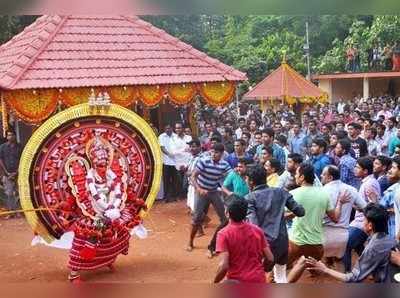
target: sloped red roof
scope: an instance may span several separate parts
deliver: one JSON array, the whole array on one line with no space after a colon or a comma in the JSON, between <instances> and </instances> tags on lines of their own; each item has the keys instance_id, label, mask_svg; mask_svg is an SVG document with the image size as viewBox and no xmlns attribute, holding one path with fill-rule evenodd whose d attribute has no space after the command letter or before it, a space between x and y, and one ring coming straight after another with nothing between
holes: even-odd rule
<instances>
[{"instance_id":1,"label":"sloped red roof","mask_svg":"<svg viewBox=\"0 0 400 298\"><path fill-rule=\"evenodd\" d=\"M57 88L91 86L132 85L144 85L197 82L228 81L239 81L246 80L245 74L210 57L187 44L146 22L137 17L115 16L59 16L43 16L39 18L22 32L0 47L0 87L7 89L48 88Z\"/></svg>"},{"instance_id":2,"label":"sloped red roof","mask_svg":"<svg viewBox=\"0 0 400 298\"><path fill-rule=\"evenodd\" d=\"M295 98L316 97L325 96L325 92L299 74L286 63L282 63L280 67L275 70L243 96L248 99L277 98L282 98L286 96Z\"/></svg>"}]
</instances>

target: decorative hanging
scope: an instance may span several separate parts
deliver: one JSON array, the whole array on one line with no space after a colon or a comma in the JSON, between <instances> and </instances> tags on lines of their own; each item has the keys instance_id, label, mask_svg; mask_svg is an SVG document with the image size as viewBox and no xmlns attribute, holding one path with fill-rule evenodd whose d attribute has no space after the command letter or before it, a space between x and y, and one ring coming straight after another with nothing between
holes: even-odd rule
<instances>
[{"instance_id":1,"label":"decorative hanging","mask_svg":"<svg viewBox=\"0 0 400 298\"><path fill-rule=\"evenodd\" d=\"M261 97L260 100L260 108L262 112L264 112L266 108L265 107L265 102L263 97Z\"/></svg>"},{"instance_id":2,"label":"decorative hanging","mask_svg":"<svg viewBox=\"0 0 400 298\"><path fill-rule=\"evenodd\" d=\"M293 105L297 102L296 98L295 98L291 96L285 96L285 100L288 105Z\"/></svg>"},{"instance_id":3,"label":"decorative hanging","mask_svg":"<svg viewBox=\"0 0 400 298\"><path fill-rule=\"evenodd\" d=\"M161 100L164 95L165 91L165 90L164 86L156 85L143 85L138 87L138 91L139 99L143 102L145 106L150 107L157 105Z\"/></svg>"},{"instance_id":4,"label":"decorative hanging","mask_svg":"<svg viewBox=\"0 0 400 298\"><path fill-rule=\"evenodd\" d=\"M317 97L317 101L320 103L324 104L329 102L329 99L328 94L324 93L326 94L321 95L323 96Z\"/></svg>"},{"instance_id":5,"label":"decorative hanging","mask_svg":"<svg viewBox=\"0 0 400 298\"><path fill-rule=\"evenodd\" d=\"M305 97L301 98L299 100L300 103L305 104L312 104L315 100L315 98Z\"/></svg>"},{"instance_id":6,"label":"decorative hanging","mask_svg":"<svg viewBox=\"0 0 400 298\"><path fill-rule=\"evenodd\" d=\"M196 94L197 89L196 85L192 84L188 83L190 84L178 84L170 85L168 88L168 94L171 101L176 104L180 105L184 105L190 102Z\"/></svg>"},{"instance_id":7,"label":"decorative hanging","mask_svg":"<svg viewBox=\"0 0 400 298\"><path fill-rule=\"evenodd\" d=\"M3 136L5 139L8 129L8 116L6 103L4 98L4 94L2 92L1 97L1 106L2 120Z\"/></svg>"},{"instance_id":8,"label":"decorative hanging","mask_svg":"<svg viewBox=\"0 0 400 298\"><path fill-rule=\"evenodd\" d=\"M212 106L222 106L228 103L232 98L235 92L235 88L236 86L234 82L230 82L220 82L204 83L200 85L200 92L203 98L205 99L206 103Z\"/></svg>"},{"instance_id":9,"label":"decorative hanging","mask_svg":"<svg viewBox=\"0 0 400 298\"><path fill-rule=\"evenodd\" d=\"M4 98L9 106L18 117L26 122L33 124L37 124L48 118L57 108L58 98L59 93L57 89L39 89L35 90L28 89L24 90L20 90L4 91Z\"/></svg>"},{"instance_id":10,"label":"decorative hanging","mask_svg":"<svg viewBox=\"0 0 400 298\"><path fill-rule=\"evenodd\" d=\"M124 107L128 107L132 105L137 98L137 88L133 86L112 86L112 87L105 88L111 99L112 103L117 104Z\"/></svg>"},{"instance_id":11,"label":"decorative hanging","mask_svg":"<svg viewBox=\"0 0 400 298\"><path fill-rule=\"evenodd\" d=\"M63 89L60 96L64 105L68 107L87 102L91 94L91 88L85 87L81 87L83 88L73 88Z\"/></svg>"}]
</instances>

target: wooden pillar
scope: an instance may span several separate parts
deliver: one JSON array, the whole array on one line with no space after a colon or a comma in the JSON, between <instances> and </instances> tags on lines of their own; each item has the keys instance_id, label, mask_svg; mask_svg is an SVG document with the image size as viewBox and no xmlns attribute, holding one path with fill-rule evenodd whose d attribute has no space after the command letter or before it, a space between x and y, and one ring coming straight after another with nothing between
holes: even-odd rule
<instances>
[{"instance_id":1,"label":"wooden pillar","mask_svg":"<svg viewBox=\"0 0 400 298\"><path fill-rule=\"evenodd\" d=\"M369 97L369 79L365 77L363 79L363 98L366 99Z\"/></svg>"}]
</instances>

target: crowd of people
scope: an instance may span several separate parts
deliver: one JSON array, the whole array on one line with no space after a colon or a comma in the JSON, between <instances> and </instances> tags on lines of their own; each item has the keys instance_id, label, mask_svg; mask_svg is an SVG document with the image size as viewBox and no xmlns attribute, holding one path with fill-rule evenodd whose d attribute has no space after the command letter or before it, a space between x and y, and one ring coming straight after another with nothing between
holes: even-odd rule
<instances>
[{"instance_id":1,"label":"crowd of people","mask_svg":"<svg viewBox=\"0 0 400 298\"><path fill-rule=\"evenodd\" d=\"M210 258L218 254L221 259L214 282L266 282L266 276L278 283L296 282L306 270L315 274L324 273L344 282L360 282L372 276L375 282L400 281L400 107L396 98L384 96L378 98L339 100L336 104L304 106L301 113L294 113L289 106L283 105L261 111L258 106L242 104L225 108L207 109L197 113L198 133L180 123L166 125L159 141L163 156L163 191L159 192L166 203L185 198L191 214L191 228L186 249L190 253L195 247L196 236L205 234L204 228L210 219L208 215L210 204L214 207L220 223L210 238L207 253ZM11 130L7 135L7 142L0 146L0 168L3 172L4 204L8 210L19 209L16 189L16 179L21 148L16 142L15 135Z\"/></svg>"},{"instance_id":2,"label":"crowd of people","mask_svg":"<svg viewBox=\"0 0 400 298\"><path fill-rule=\"evenodd\" d=\"M378 42L374 42L371 47L367 51L367 60L368 70L373 71L400 71L400 43L391 44L387 44L383 46ZM346 50L346 71L351 72L360 72L361 68L361 63L360 52L355 44L351 43Z\"/></svg>"},{"instance_id":3,"label":"crowd of people","mask_svg":"<svg viewBox=\"0 0 400 298\"><path fill-rule=\"evenodd\" d=\"M204 113L205 117L197 119L201 129L198 137L194 137L190 130L177 123L174 128L168 124L159 138L164 157L164 191L166 202L187 196L187 200L192 216L192 226L186 251L194 250L196 234L204 234L204 226L208 220L209 204L213 205L220 223L210 240L207 253L210 258L217 254L222 258L214 281L245 282L266 282L265 272L277 283L296 282L304 271L322 272L342 281L351 282L360 282L372 276L375 282L400 281L400 247L398 243L400 232L400 143L399 106L395 97L386 97L353 100L322 106L306 106L299 117L287 106L281 105L274 111L267 109L264 113L256 106L249 106L245 109L219 109ZM358 255L357 263L353 264L354 255Z\"/></svg>"}]
</instances>

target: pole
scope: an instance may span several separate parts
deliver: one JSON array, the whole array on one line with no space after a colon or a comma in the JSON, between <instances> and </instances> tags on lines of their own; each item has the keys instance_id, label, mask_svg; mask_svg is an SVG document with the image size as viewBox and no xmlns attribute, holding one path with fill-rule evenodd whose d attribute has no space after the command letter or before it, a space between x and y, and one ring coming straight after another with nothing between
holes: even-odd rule
<instances>
[{"instance_id":1,"label":"pole","mask_svg":"<svg viewBox=\"0 0 400 298\"><path fill-rule=\"evenodd\" d=\"M19 119L17 118L14 123L15 123L15 127L16 139L18 143L21 143L21 135L20 128Z\"/></svg>"},{"instance_id":2,"label":"pole","mask_svg":"<svg viewBox=\"0 0 400 298\"><path fill-rule=\"evenodd\" d=\"M240 117L239 101L239 90L238 90L239 88L237 83L235 90L235 99L236 107L237 115L237 119L236 119L237 121Z\"/></svg>"},{"instance_id":3,"label":"pole","mask_svg":"<svg viewBox=\"0 0 400 298\"><path fill-rule=\"evenodd\" d=\"M309 36L309 25L307 20L306 22L306 43L305 47L304 47L306 51L307 63L307 79L310 80L311 80L310 60L310 53Z\"/></svg>"}]
</instances>

